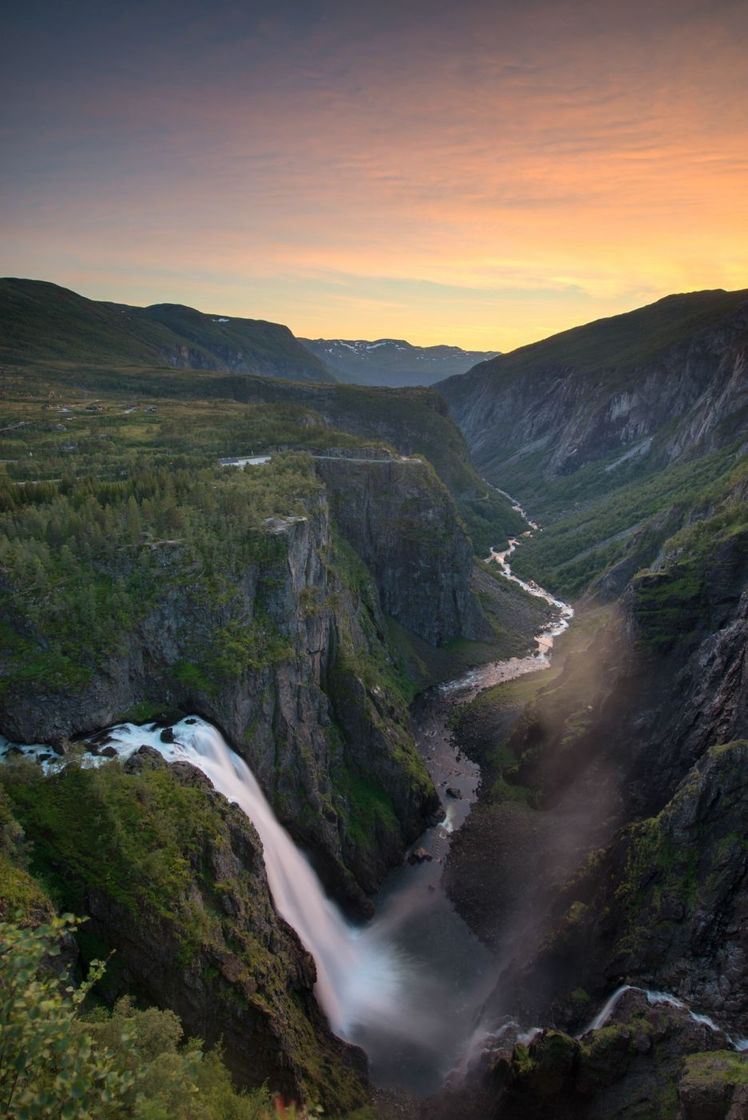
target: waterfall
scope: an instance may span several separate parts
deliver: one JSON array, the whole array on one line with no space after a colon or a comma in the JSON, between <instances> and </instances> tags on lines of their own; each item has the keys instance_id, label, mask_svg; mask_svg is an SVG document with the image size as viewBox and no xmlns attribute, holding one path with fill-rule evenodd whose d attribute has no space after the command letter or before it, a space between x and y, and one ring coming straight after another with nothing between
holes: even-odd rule
<instances>
[{"instance_id":1,"label":"waterfall","mask_svg":"<svg viewBox=\"0 0 748 1120\"><path fill-rule=\"evenodd\" d=\"M111 744L123 760L144 744L154 747L168 762L187 761L201 770L219 792L238 805L252 822L261 839L268 882L276 909L295 931L316 962L317 971L315 994L336 1034L352 1041L357 1027L397 1033L404 1031L402 995L405 963L384 941L373 926L360 930L347 922L333 902L327 898L311 865L276 818L249 766L229 747L218 730L194 716L173 725L174 743L162 743L158 728L126 724L111 729Z\"/></svg>"},{"instance_id":2,"label":"waterfall","mask_svg":"<svg viewBox=\"0 0 748 1120\"><path fill-rule=\"evenodd\" d=\"M671 993L658 990L652 990L630 984L624 984L614 991L599 1011L576 1037L581 1039L589 1032L601 1029L608 1023L623 995L629 991L636 991L643 994L650 1005L665 1004L686 1012L692 1021L705 1026L712 1031L723 1034L734 1049L741 1052L748 1050L748 1039L736 1038L729 1034L709 1016L691 1010L683 1000Z\"/></svg>"},{"instance_id":3,"label":"waterfall","mask_svg":"<svg viewBox=\"0 0 748 1120\"><path fill-rule=\"evenodd\" d=\"M364 926L351 925L326 895L312 867L275 816L250 768L227 744L217 728L192 715L171 726L174 741L164 742L158 725L121 724L108 729L106 742L123 762L144 745L154 748L169 763L185 761L199 769L228 800L237 804L254 825L262 844L266 873L275 908L296 933L315 961L317 974L315 994L335 1034L366 1049L374 1082L407 1087L420 1093L433 1092L450 1069L473 1028L476 1013L486 997L489 954L464 925L440 886L441 859L448 843L448 830L439 826L418 839L435 853L433 862L412 866L405 864L388 876L376 917ZM0 736L0 762L15 752L35 759L47 773L63 768L66 760L42 745L14 745ZM98 768L110 760L92 751L81 758L82 766Z\"/></svg>"}]
</instances>

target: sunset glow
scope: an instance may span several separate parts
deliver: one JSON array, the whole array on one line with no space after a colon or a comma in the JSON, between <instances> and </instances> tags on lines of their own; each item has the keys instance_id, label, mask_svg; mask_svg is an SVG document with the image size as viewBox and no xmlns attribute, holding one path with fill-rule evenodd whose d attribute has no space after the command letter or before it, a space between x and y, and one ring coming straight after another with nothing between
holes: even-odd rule
<instances>
[{"instance_id":1,"label":"sunset glow","mask_svg":"<svg viewBox=\"0 0 748 1120\"><path fill-rule=\"evenodd\" d=\"M92 297L137 303L184 302L206 310L286 322L296 334L314 337L404 337L421 344L441 342L506 350L569 326L637 306L674 291L748 285L747 5L656 0L606 4L552 2L353 4L334 3L93 5L76 1L68 5L32 4L12 14L2 81L15 91L13 114L3 122L3 273L54 280ZM34 32L43 8L45 29Z\"/></svg>"}]
</instances>

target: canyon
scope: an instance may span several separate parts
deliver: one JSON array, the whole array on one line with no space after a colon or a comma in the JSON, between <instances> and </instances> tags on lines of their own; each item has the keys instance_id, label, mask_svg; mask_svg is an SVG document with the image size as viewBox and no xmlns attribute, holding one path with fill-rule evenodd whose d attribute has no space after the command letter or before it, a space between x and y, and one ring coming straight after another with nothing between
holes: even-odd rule
<instances>
[{"instance_id":1,"label":"canyon","mask_svg":"<svg viewBox=\"0 0 748 1120\"><path fill-rule=\"evenodd\" d=\"M3 489L2 594L3 918L24 911L28 922L62 907L89 918L73 947L77 970L116 949L99 992L108 1005L124 995L177 1012L187 1032L222 1047L237 1084L272 1088L341 1117L367 1107L383 1118L737 1118L743 1115L748 1018L745 860L748 605L746 587L746 293L691 293L497 357L430 390L374 390L221 367L124 369L116 349L101 350L102 368L55 366L29 353L9 384Z\"/></svg>"}]
</instances>

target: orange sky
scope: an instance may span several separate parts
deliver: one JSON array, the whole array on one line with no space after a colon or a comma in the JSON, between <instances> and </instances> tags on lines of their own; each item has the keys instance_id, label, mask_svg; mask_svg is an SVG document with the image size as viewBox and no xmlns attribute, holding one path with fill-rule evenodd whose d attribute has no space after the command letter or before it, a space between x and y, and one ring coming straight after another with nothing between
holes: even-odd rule
<instances>
[{"instance_id":1,"label":"orange sky","mask_svg":"<svg viewBox=\"0 0 748 1120\"><path fill-rule=\"evenodd\" d=\"M13 97L3 124L3 273L52 279L91 296L133 302L186 302L210 311L274 319L312 337L406 337L416 343L445 342L505 350L571 325L640 305L676 290L748 287L748 5L667 0L606 4L541 1L451 4L421 2L371 5L198 3L134 5L113 15L74 0L63 17L52 3L14 20L4 78Z\"/></svg>"}]
</instances>

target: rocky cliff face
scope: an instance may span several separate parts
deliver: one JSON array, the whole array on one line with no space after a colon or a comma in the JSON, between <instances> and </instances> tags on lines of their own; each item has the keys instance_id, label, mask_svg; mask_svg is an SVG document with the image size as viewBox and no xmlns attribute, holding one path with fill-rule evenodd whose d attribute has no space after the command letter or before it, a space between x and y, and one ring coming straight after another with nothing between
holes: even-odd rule
<instances>
[{"instance_id":1,"label":"rocky cliff face","mask_svg":"<svg viewBox=\"0 0 748 1120\"><path fill-rule=\"evenodd\" d=\"M473 1088L469 1093L454 1091L423 1110L423 1120L599 1120L634 1120L639 1117L662 1120L740 1120L748 1103L748 1059L732 1050L725 1034L693 1020L684 1009L665 1003L649 1003L643 991L629 990L622 996L605 1025L577 1039L557 1030L543 1030L527 1044L491 1041L473 1074Z\"/></svg>"},{"instance_id":2,"label":"rocky cliff face","mask_svg":"<svg viewBox=\"0 0 748 1120\"><path fill-rule=\"evenodd\" d=\"M621 466L647 460L660 465L708 451L738 437L747 405L746 358L748 343L748 310L745 293L714 292L672 297L628 315L594 323L477 366L467 374L447 380L438 386L466 437L477 465L503 486L510 476L554 477L574 474L584 467L599 467L599 489L610 489L617 481Z\"/></svg>"},{"instance_id":3,"label":"rocky cliff face","mask_svg":"<svg viewBox=\"0 0 748 1120\"><path fill-rule=\"evenodd\" d=\"M417 459L389 459L353 461L349 459L319 458L316 467L330 494L335 521L375 578L384 612L435 647L459 636L478 638L489 635L488 627L469 588L474 561L472 544L459 523L452 499L425 462Z\"/></svg>"},{"instance_id":4,"label":"rocky cliff face","mask_svg":"<svg viewBox=\"0 0 748 1120\"><path fill-rule=\"evenodd\" d=\"M387 642L384 610L434 642L454 636L480 616L469 594L470 549L445 490L424 464L364 462L321 465L342 524L361 556L336 536L326 495L308 499L307 515L272 519L266 526L262 559L244 568L237 601L206 600L204 587L189 584L178 549L162 548L158 598L143 615L123 648L115 648L84 689L52 689L39 682L13 688L1 697L0 725L10 740L53 742L126 718L142 719L173 708L197 712L216 724L250 764L284 824L314 854L324 879L338 894L361 900L420 830L436 803L432 786L413 746L406 704ZM259 634L259 647L247 667L232 671L231 648L246 632ZM217 656L224 668L212 673Z\"/></svg>"},{"instance_id":5,"label":"rocky cliff face","mask_svg":"<svg viewBox=\"0 0 748 1120\"><path fill-rule=\"evenodd\" d=\"M495 946L505 967L490 1003L496 1015L515 1014L525 1023L550 1021L575 1028L624 981L672 991L740 1036L746 1033L745 946L746 883L741 821L745 815L746 664L748 632L744 530L712 520L697 534L678 535L654 569L637 577L616 609L604 608L607 621L584 650L569 657L560 676L521 715L507 710L503 727L499 713L476 744L491 757L500 742L505 785L502 802L480 804L454 844L448 875L450 890L473 927Z\"/></svg>"},{"instance_id":6,"label":"rocky cliff face","mask_svg":"<svg viewBox=\"0 0 748 1120\"><path fill-rule=\"evenodd\" d=\"M32 767L2 768L3 808L13 810L25 831L26 864L60 907L87 919L78 931L79 968L112 954L97 993L111 1004L124 994L178 1013L186 1034L223 1047L224 1058L238 1084L249 1088L266 1083L289 1098L320 1103L335 1114L363 1103L366 1064L362 1054L332 1036L314 998L315 965L293 931L278 917L271 901L259 837L246 815L215 792L202 774L185 762L168 766L153 748L143 747L123 766L112 762L95 771L71 767L45 778ZM25 856L16 842L16 858Z\"/></svg>"}]
</instances>

